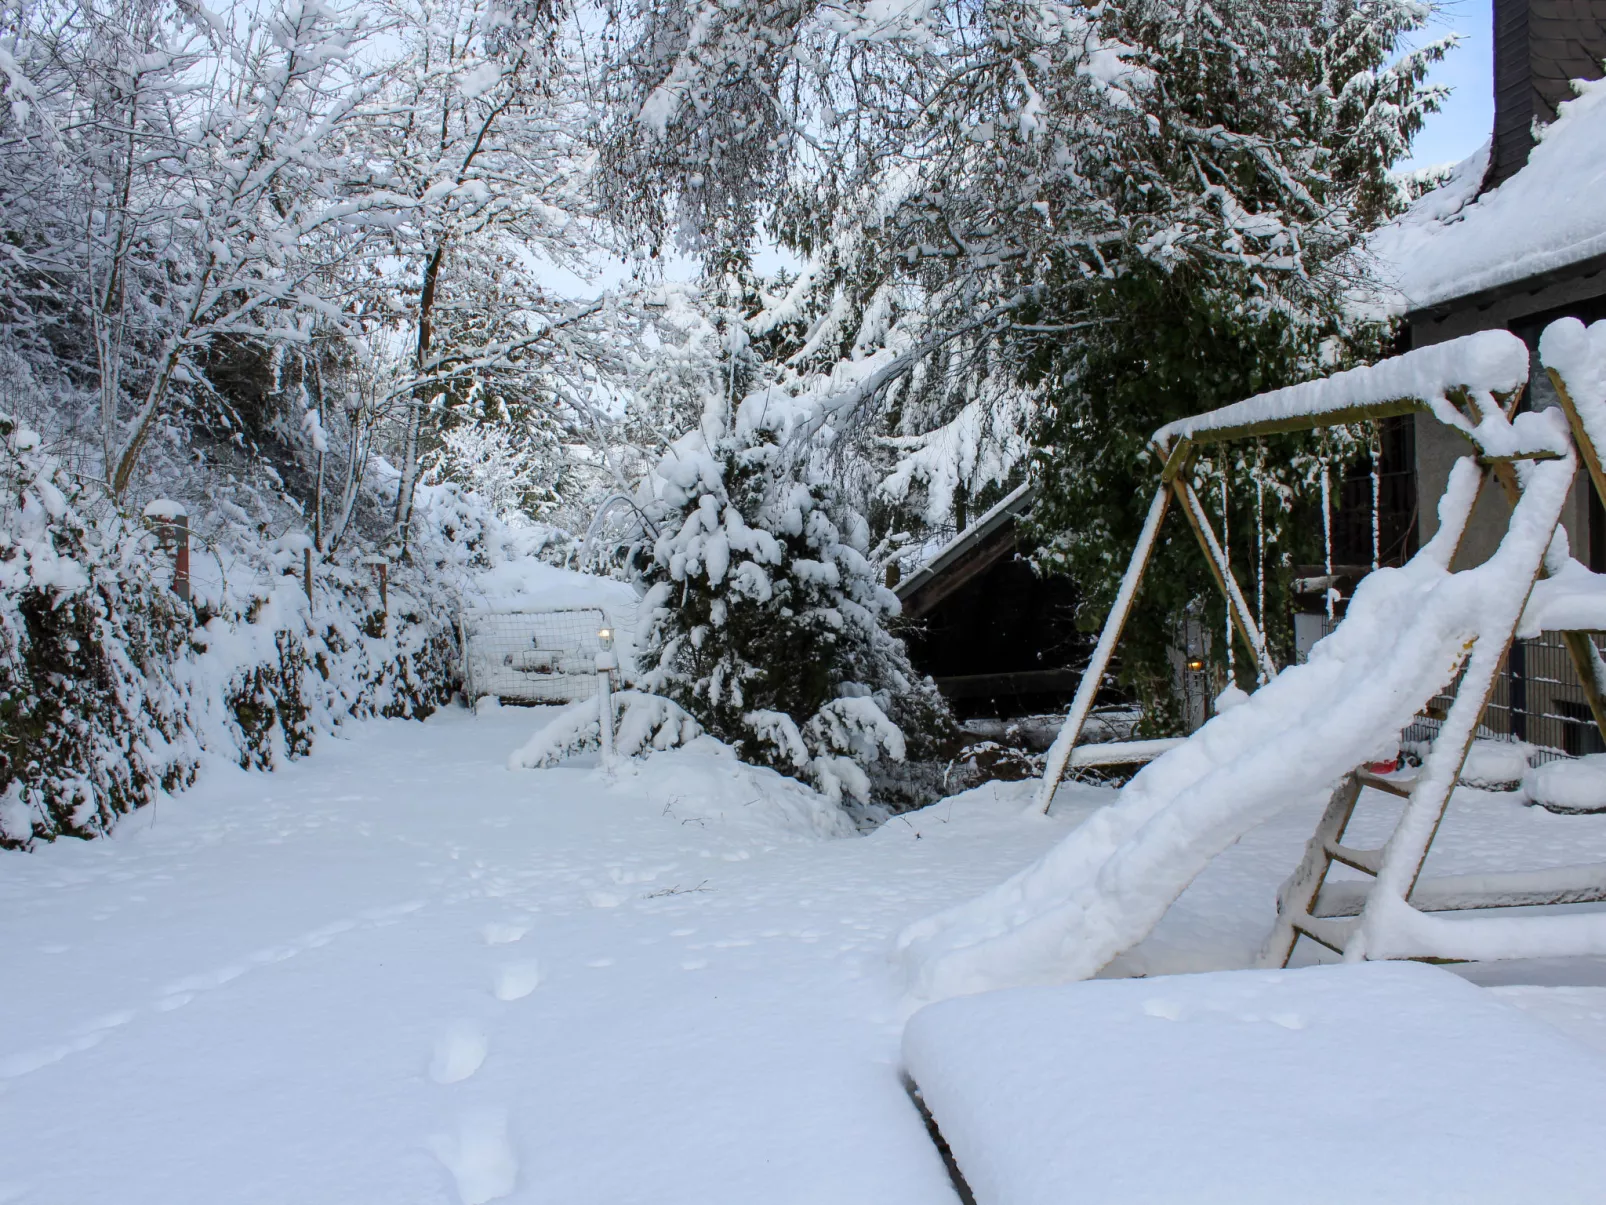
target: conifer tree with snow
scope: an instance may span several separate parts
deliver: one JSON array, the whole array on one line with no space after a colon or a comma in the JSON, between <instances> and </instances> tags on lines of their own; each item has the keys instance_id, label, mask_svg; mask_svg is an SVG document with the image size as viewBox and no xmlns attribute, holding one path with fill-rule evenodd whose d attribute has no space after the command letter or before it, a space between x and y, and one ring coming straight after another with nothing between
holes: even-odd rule
<instances>
[{"instance_id":1,"label":"conifer tree with snow","mask_svg":"<svg viewBox=\"0 0 1606 1205\"><path fill-rule=\"evenodd\" d=\"M644 576L649 588L642 605L640 634L648 688L677 702L712 734L734 745L744 759L804 779L862 819L912 800L906 767L929 757L952 729L952 720L934 685L912 669L901 641L887 629L900 608L867 556L869 529L863 517L846 506L825 472L797 469L790 441L807 419L807 409L777 391L762 390L741 401L731 422L717 401L699 427L672 446L658 468L660 527Z\"/></svg>"},{"instance_id":2,"label":"conifer tree with snow","mask_svg":"<svg viewBox=\"0 0 1606 1205\"><path fill-rule=\"evenodd\" d=\"M618 41L603 181L618 213L696 250L761 226L811 262L771 326L800 331L786 366L824 381L823 420L873 434L895 459L879 491L900 512L891 529L941 528L941 508L991 497L1021 480L1028 441L1043 569L1069 572L1083 589L1085 623L1101 620L1145 511L1150 468L1145 439L1159 423L1376 354L1385 334L1352 321L1343 300L1366 280L1362 241L1403 195L1388 171L1444 94L1424 78L1451 41L1404 48L1433 10L1412 0L1128 0L1078 6L1043 0L983 4L771 3L711 8L676 0L642 3ZM1191 548L1150 577L1169 589L1151 629L1131 634L1122 668L1151 703L1170 689L1164 655L1176 611L1212 595ZM1238 499L1254 496L1248 464L1200 466L1234 478ZM1268 485L1279 502L1299 492L1304 463ZM875 347L852 335L870 320L884 335ZM1272 581L1268 607L1277 611L1284 593ZM876 315L891 300L899 314L889 323Z\"/></svg>"}]
</instances>

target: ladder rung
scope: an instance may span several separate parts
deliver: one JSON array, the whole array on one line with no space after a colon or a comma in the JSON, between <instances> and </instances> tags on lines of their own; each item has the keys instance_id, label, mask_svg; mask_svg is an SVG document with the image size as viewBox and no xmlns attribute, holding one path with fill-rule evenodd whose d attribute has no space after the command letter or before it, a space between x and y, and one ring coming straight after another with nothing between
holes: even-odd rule
<instances>
[{"instance_id":1,"label":"ladder rung","mask_svg":"<svg viewBox=\"0 0 1606 1205\"><path fill-rule=\"evenodd\" d=\"M1402 798L1408 798L1414 785L1415 779L1402 781L1385 778L1366 769L1359 769L1355 772L1358 780L1363 786Z\"/></svg>"},{"instance_id":2,"label":"ladder rung","mask_svg":"<svg viewBox=\"0 0 1606 1205\"><path fill-rule=\"evenodd\" d=\"M1291 918L1292 928L1338 953L1342 953L1355 929L1357 922L1353 920L1339 920L1314 917L1307 914L1300 914Z\"/></svg>"},{"instance_id":3,"label":"ladder rung","mask_svg":"<svg viewBox=\"0 0 1606 1205\"><path fill-rule=\"evenodd\" d=\"M1331 859L1354 869L1375 877L1380 871L1383 849L1360 850L1333 842L1324 843L1324 850Z\"/></svg>"}]
</instances>

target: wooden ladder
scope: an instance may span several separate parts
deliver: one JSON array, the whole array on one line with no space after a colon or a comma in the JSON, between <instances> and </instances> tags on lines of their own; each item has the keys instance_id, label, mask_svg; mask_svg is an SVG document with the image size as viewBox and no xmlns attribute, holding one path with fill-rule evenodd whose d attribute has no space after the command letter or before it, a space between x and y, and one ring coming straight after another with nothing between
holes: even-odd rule
<instances>
[{"instance_id":1,"label":"wooden ladder","mask_svg":"<svg viewBox=\"0 0 1606 1205\"><path fill-rule=\"evenodd\" d=\"M1418 911L1431 912L1606 901L1606 864L1565 868L1559 873L1509 872L1420 881L1421 872L1521 619L1521 609L1501 629L1479 633L1470 647L1456 696L1421 773L1409 781L1390 779L1360 767L1345 776L1333 792L1296 870L1279 892L1277 919L1256 960L1260 967L1286 966L1300 935L1348 957L1366 955L1354 942L1381 891L1388 891ZM1343 841L1365 787L1404 799L1401 815L1389 840L1381 848L1359 849ZM1562 634L1598 726L1606 734L1606 666L1588 633L1566 632ZM1599 497L1606 503L1606 478L1599 455L1575 407L1564 379L1549 369L1580 458ZM1494 478L1512 504L1514 517L1524 501L1519 473L1511 459L1483 458L1479 492ZM1369 876L1373 881L1357 892L1323 890L1335 861ZM1531 567L1529 586L1559 568L1548 546ZM1457 545L1477 502L1462 515ZM1559 512L1548 520L1553 531L1559 524ZM1515 410L1517 399L1511 399L1505 417ZM1452 773L1444 773L1444 761L1453 763ZM1474 402L1473 419L1484 419Z\"/></svg>"}]
</instances>

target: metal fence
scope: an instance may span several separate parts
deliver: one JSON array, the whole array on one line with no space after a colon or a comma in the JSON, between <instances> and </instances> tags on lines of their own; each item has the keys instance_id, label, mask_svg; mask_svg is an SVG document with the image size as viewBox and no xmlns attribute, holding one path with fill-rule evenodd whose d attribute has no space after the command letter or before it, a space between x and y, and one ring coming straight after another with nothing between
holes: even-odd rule
<instances>
[{"instance_id":1,"label":"metal fence","mask_svg":"<svg viewBox=\"0 0 1606 1205\"><path fill-rule=\"evenodd\" d=\"M514 611L467 610L460 617L465 667L465 690L470 700L490 695L506 700L534 703L566 703L593 696L597 690L595 657L601 650L599 631L610 623L600 608L564 608Z\"/></svg>"},{"instance_id":2,"label":"metal fence","mask_svg":"<svg viewBox=\"0 0 1606 1205\"><path fill-rule=\"evenodd\" d=\"M1522 740L1538 747L1534 761L1606 751L1575 668L1559 633L1545 632L1535 639L1515 641L1501 669L1493 695L1481 719L1478 736ZM1425 741L1433 739L1456 694L1454 684L1432 700L1405 734L1406 741ZM1600 648L1600 637L1592 637Z\"/></svg>"}]
</instances>

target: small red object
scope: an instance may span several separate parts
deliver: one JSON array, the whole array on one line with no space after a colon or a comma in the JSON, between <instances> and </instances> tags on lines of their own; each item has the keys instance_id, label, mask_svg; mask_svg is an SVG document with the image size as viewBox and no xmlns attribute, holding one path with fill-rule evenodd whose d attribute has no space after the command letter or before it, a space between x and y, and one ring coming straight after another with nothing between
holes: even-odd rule
<instances>
[{"instance_id":1,"label":"small red object","mask_svg":"<svg viewBox=\"0 0 1606 1205\"><path fill-rule=\"evenodd\" d=\"M1365 768L1370 772L1376 774L1385 774L1392 773L1398 770L1399 766L1399 760L1397 756L1396 758L1385 762L1378 762L1370 764Z\"/></svg>"}]
</instances>

